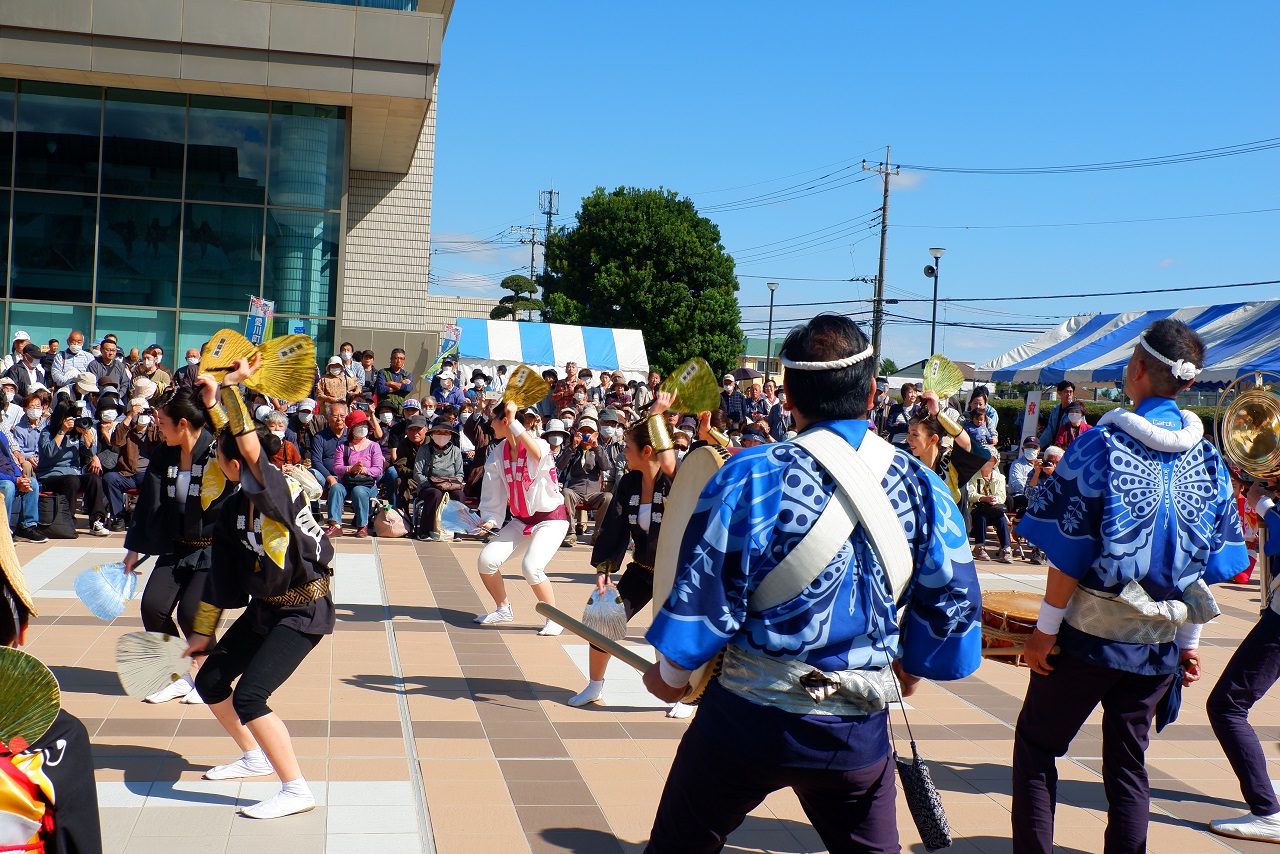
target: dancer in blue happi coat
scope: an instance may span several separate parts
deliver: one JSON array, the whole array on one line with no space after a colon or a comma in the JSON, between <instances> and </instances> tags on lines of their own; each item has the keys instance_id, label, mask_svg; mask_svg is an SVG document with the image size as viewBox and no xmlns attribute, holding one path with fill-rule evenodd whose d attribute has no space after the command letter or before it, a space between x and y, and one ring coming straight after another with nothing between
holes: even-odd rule
<instances>
[{"instance_id":1,"label":"dancer in blue happi coat","mask_svg":"<svg viewBox=\"0 0 1280 854\"><path fill-rule=\"evenodd\" d=\"M1197 650L1201 625L1219 613L1207 586L1230 578L1249 564L1226 464L1204 436L1200 417L1177 409L1176 395L1190 385L1205 363L1205 346L1199 336L1183 322L1164 318L1146 328L1125 369L1125 392L1134 401L1135 411L1112 410L1071 445L1053 477L1031 499L1017 532L1043 551L1051 564L1036 631L1028 641L1025 658L1033 671L1014 737L1012 819L1014 852L1051 852L1057 779L1056 763L1096 706L1103 705L1103 782L1108 804L1105 854L1146 851L1150 790L1144 759L1153 717L1182 667L1184 686L1200 678ZM1056 643L1061 654L1049 655Z\"/></svg>"},{"instance_id":2,"label":"dancer in blue happi coat","mask_svg":"<svg viewBox=\"0 0 1280 854\"><path fill-rule=\"evenodd\" d=\"M920 678L960 679L980 666L980 591L959 510L942 481L911 456L869 433L866 417L874 395L872 347L852 320L823 314L791 332L781 350L787 402L800 434L795 441L762 446L737 453L704 488L682 541L672 592L646 636L661 655L644 679L651 692L669 702L683 697L691 672L725 650L723 673L709 687L675 757L652 830L649 852L713 852L771 791L791 786L830 852L897 852L895 782L885 703L896 696L889 663L909 695ZM829 507L856 505L861 523L846 522L843 537L832 537L826 558L807 562L811 582L796 584L789 595L762 583L789 562ZM831 473L863 461L862 496L838 487Z\"/></svg>"}]
</instances>

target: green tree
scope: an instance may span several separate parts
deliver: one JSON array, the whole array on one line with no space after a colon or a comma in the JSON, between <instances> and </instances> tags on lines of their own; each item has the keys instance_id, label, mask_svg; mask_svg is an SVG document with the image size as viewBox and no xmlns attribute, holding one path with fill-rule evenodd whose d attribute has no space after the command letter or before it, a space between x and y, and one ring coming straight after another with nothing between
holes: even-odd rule
<instances>
[{"instance_id":1,"label":"green tree","mask_svg":"<svg viewBox=\"0 0 1280 854\"><path fill-rule=\"evenodd\" d=\"M896 373L899 369L894 360L886 357L881 359L880 368L880 373L886 375Z\"/></svg>"},{"instance_id":2,"label":"green tree","mask_svg":"<svg viewBox=\"0 0 1280 854\"><path fill-rule=\"evenodd\" d=\"M736 367L743 346L733 258L724 251L717 225L699 214L691 201L666 190L620 188L610 193L600 187L584 199L574 226L550 235L546 249L547 269L539 278L547 308L544 319L563 324L642 329L651 365L667 374L694 356L703 356L719 374Z\"/></svg>"},{"instance_id":3,"label":"green tree","mask_svg":"<svg viewBox=\"0 0 1280 854\"><path fill-rule=\"evenodd\" d=\"M543 301L536 298L537 286L526 276L515 274L503 279L499 286L505 290L511 291L511 295L501 298L498 305L490 311L490 319L499 320L509 317L514 320L518 320L518 313L522 311L526 313L526 320L531 320L533 311L543 312L545 308Z\"/></svg>"}]
</instances>

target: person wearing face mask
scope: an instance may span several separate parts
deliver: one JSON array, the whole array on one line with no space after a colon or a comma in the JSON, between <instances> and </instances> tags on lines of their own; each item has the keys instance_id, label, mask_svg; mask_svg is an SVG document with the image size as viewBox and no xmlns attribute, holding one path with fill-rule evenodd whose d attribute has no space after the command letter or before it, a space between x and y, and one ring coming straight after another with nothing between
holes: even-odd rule
<instances>
[{"instance_id":1,"label":"person wearing face mask","mask_svg":"<svg viewBox=\"0 0 1280 854\"><path fill-rule=\"evenodd\" d=\"M271 409L260 422L273 435L280 440L280 448L270 458L272 463L278 467L287 475L293 466L301 465L302 461L301 455L296 445L286 438L287 428L287 417L284 413Z\"/></svg>"},{"instance_id":2,"label":"person wearing face mask","mask_svg":"<svg viewBox=\"0 0 1280 854\"><path fill-rule=\"evenodd\" d=\"M1079 401L1074 401L1065 408L1065 420L1057 433L1054 444L1066 450L1084 432L1092 428L1085 419L1085 412L1083 403Z\"/></svg>"},{"instance_id":3,"label":"person wearing face mask","mask_svg":"<svg viewBox=\"0 0 1280 854\"><path fill-rule=\"evenodd\" d=\"M5 372L4 376L13 379L17 388L17 394L20 398L25 395L33 385L44 385L45 371L41 363L41 353L38 345L28 342L24 347L17 361Z\"/></svg>"},{"instance_id":4,"label":"person wearing face mask","mask_svg":"<svg viewBox=\"0 0 1280 854\"><path fill-rule=\"evenodd\" d=\"M382 452L384 463L384 470L378 482L379 494L383 499L395 503L397 493L396 486L398 476L394 464L395 460L394 453L397 446L404 434L404 423L398 423L391 404L382 400L375 408L374 416L370 422L370 436L379 446Z\"/></svg>"},{"instance_id":5,"label":"person wearing face mask","mask_svg":"<svg viewBox=\"0 0 1280 854\"><path fill-rule=\"evenodd\" d=\"M462 390L456 387L456 378L452 371L442 371L439 375L439 387L433 396L438 406L451 405L459 409L466 401L466 396Z\"/></svg>"},{"instance_id":6,"label":"person wearing face mask","mask_svg":"<svg viewBox=\"0 0 1280 854\"><path fill-rule=\"evenodd\" d=\"M9 436L0 431L0 492L3 496L9 523L15 535L21 536L33 542L44 542L46 538L38 529L39 519L39 486L38 479L25 475L20 459Z\"/></svg>"},{"instance_id":7,"label":"person wearing face mask","mask_svg":"<svg viewBox=\"0 0 1280 854\"><path fill-rule=\"evenodd\" d=\"M348 404L352 396L361 391L358 383L344 372L344 366L340 356L333 356L328 360L324 376L317 382L315 399L319 407L323 409L332 404Z\"/></svg>"},{"instance_id":8,"label":"person wearing face mask","mask_svg":"<svg viewBox=\"0 0 1280 854\"><path fill-rule=\"evenodd\" d=\"M74 515L77 494L83 491L85 511L90 520L90 533L95 536L109 536L109 531L104 522L106 510L101 477L102 469L95 452L97 445L97 431L92 427L78 426L76 410L70 402L63 400L58 405L40 436L39 459L36 474L45 490L65 495L68 506Z\"/></svg>"},{"instance_id":9,"label":"person wearing face mask","mask_svg":"<svg viewBox=\"0 0 1280 854\"><path fill-rule=\"evenodd\" d=\"M354 410L347 416L346 425L349 431L349 437L337 450L334 456L333 473L337 480L330 488L330 507L338 506L340 514L341 501L350 495L352 505L357 538L367 538L371 502L377 493L377 483L384 469L384 462L380 446L369 438L368 416L362 410Z\"/></svg>"},{"instance_id":10,"label":"person wearing face mask","mask_svg":"<svg viewBox=\"0 0 1280 854\"><path fill-rule=\"evenodd\" d=\"M79 330L72 330L67 337L67 348L55 356L50 373L52 383L51 388L58 389L69 387L87 369L95 356L84 347L84 336Z\"/></svg>"},{"instance_id":11,"label":"person wearing face mask","mask_svg":"<svg viewBox=\"0 0 1280 854\"><path fill-rule=\"evenodd\" d=\"M722 378L722 387L720 408L725 414L731 425L744 419L746 415L746 400L742 393L737 389L737 383L732 374L725 374Z\"/></svg>"},{"instance_id":12,"label":"person wearing face mask","mask_svg":"<svg viewBox=\"0 0 1280 854\"><path fill-rule=\"evenodd\" d=\"M288 422L289 428L297 436L296 443L304 459L304 465L309 456L311 440L318 431L323 428L324 422L315 417L317 405L315 399L307 398L300 402Z\"/></svg>"},{"instance_id":13,"label":"person wearing face mask","mask_svg":"<svg viewBox=\"0 0 1280 854\"><path fill-rule=\"evenodd\" d=\"M173 376L173 382L179 388L194 388L196 376L197 378L200 359L200 349L190 348L186 351L184 366L175 372Z\"/></svg>"},{"instance_id":14,"label":"person wearing face mask","mask_svg":"<svg viewBox=\"0 0 1280 854\"><path fill-rule=\"evenodd\" d=\"M155 383L161 393L172 383L173 379L169 370L162 365L163 351L158 345L152 344L143 351L140 362L134 367L132 374L134 378L145 378Z\"/></svg>"},{"instance_id":15,"label":"person wearing face mask","mask_svg":"<svg viewBox=\"0 0 1280 854\"><path fill-rule=\"evenodd\" d=\"M1020 456L1010 464L1007 481L1007 500L1011 511L1017 513L1024 511L1026 506L1026 491L1029 480L1035 468L1034 463L1039 457L1040 449L1039 440L1034 436L1029 436L1022 444Z\"/></svg>"},{"instance_id":16,"label":"person wearing face mask","mask_svg":"<svg viewBox=\"0 0 1280 854\"><path fill-rule=\"evenodd\" d=\"M13 429L11 447L25 475L32 478L38 461L40 431L45 426L48 410L40 393L35 392L28 395L23 402L23 415Z\"/></svg>"},{"instance_id":17,"label":"person wearing face mask","mask_svg":"<svg viewBox=\"0 0 1280 854\"><path fill-rule=\"evenodd\" d=\"M392 467L396 470L395 493L395 507L406 508L412 507L413 501L417 497L418 485L413 479L413 471L417 455L427 441L429 424L422 416L415 416L405 419L403 435L394 450Z\"/></svg>"},{"instance_id":18,"label":"person wearing face mask","mask_svg":"<svg viewBox=\"0 0 1280 854\"><path fill-rule=\"evenodd\" d=\"M608 463L607 467L602 471L605 489L611 493L626 470L625 440L623 426L624 416L614 408L606 408L599 415L601 448Z\"/></svg>"},{"instance_id":19,"label":"person wearing face mask","mask_svg":"<svg viewBox=\"0 0 1280 854\"><path fill-rule=\"evenodd\" d=\"M373 350L363 350L358 356L363 377L362 384L362 392L367 398L372 399L376 396L376 380L377 371L374 366L376 355Z\"/></svg>"},{"instance_id":20,"label":"person wearing face mask","mask_svg":"<svg viewBox=\"0 0 1280 854\"><path fill-rule=\"evenodd\" d=\"M571 531L575 541L585 536L585 527L576 515L576 508L582 505L595 512L597 520L602 519L612 497L603 482L603 472L608 469L610 462L602 447L597 417L585 414L579 418L572 436L566 443L569 447L557 456L558 478L567 496L566 504L574 510L571 516L575 523ZM571 535L567 530L566 539Z\"/></svg>"},{"instance_id":21,"label":"person wearing face mask","mask_svg":"<svg viewBox=\"0 0 1280 854\"><path fill-rule=\"evenodd\" d=\"M490 390L491 377L485 374L482 369L477 368L472 370L471 381L471 387L466 392L466 400L474 405L478 403L483 404L486 392Z\"/></svg>"},{"instance_id":22,"label":"person wearing face mask","mask_svg":"<svg viewBox=\"0 0 1280 854\"><path fill-rule=\"evenodd\" d=\"M114 531L124 530L129 525L124 513L126 490L141 489L152 454L161 440L158 427L154 423L154 415L143 398L133 398L126 409L116 420L109 440L111 448L119 455L115 467L102 477L112 517L110 528ZM102 411L99 416L106 422L106 412Z\"/></svg>"},{"instance_id":23,"label":"person wearing face mask","mask_svg":"<svg viewBox=\"0 0 1280 854\"><path fill-rule=\"evenodd\" d=\"M365 381L365 372L360 360L356 357L353 345L349 342L344 342L340 347L339 356L343 366L344 373L358 382L362 391Z\"/></svg>"},{"instance_id":24,"label":"person wearing face mask","mask_svg":"<svg viewBox=\"0 0 1280 854\"><path fill-rule=\"evenodd\" d=\"M464 448L464 495L470 499L478 499L481 495L484 466L490 447L494 440L489 418L486 414L490 404L486 401L475 407L464 406L461 424L462 437L473 450L469 455Z\"/></svg>"},{"instance_id":25,"label":"person wearing face mask","mask_svg":"<svg viewBox=\"0 0 1280 854\"><path fill-rule=\"evenodd\" d=\"M12 437L13 428L23 416L23 409L17 401L22 400L23 396L18 394L17 383L11 376L0 377L0 431Z\"/></svg>"},{"instance_id":26,"label":"person wearing face mask","mask_svg":"<svg viewBox=\"0 0 1280 854\"><path fill-rule=\"evenodd\" d=\"M462 491L464 470L462 452L457 442L458 426L439 419L430 429L429 441L418 449L413 466L412 479L416 485L417 499L421 504L417 517L416 538L439 542L443 539L452 539L452 535L439 530L437 519L439 508L447 495L450 500L463 501Z\"/></svg>"}]
</instances>

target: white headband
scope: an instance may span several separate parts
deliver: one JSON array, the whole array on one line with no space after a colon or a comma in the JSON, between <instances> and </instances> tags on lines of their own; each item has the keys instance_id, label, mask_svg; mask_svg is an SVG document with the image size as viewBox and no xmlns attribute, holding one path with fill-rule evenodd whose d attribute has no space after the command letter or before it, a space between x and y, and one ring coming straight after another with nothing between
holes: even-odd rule
<instances>
[{"instance_id":1,"label":"white headband","mask_svg":"<svg viewBox=\"0 0 1280 854\"><path fill-rule=\"evenodd\" d=\"M779 356L781 364L790 369L804 371L818 371L842 369L849 367L871 357L874 352L873 346L869 344L862 352L842 359L824 362L794 361L783 355Z\"/></svg>"},{"instance_id":2,"label":"white headband","mask_svg":"<svg viewBox=\"0 0 1280 854\"><path fill-rule=\"evenodd\" d=\"M1146 338L1144 332L1139 341L1151 356L1170 367L1172 375L1182 381L1188 381L1194 379L1202 369L1191 362L1186 360L1172 360L1158 352Z\"/></svg>"}]
</instances>

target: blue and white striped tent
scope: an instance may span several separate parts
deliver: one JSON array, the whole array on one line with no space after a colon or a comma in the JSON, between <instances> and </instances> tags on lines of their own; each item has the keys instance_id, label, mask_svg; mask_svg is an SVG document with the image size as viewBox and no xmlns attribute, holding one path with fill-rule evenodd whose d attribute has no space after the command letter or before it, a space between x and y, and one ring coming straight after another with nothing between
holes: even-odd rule
<instances>
[{"instance_id":1,"label":"blue and white striped tent","mask_svg":"<svg viewBox=\"0 0 1280 854\"><path fill-rule=\"evenodd\" d=\"M562 370L567 362L574 361L581 367L595 370L622 371L630 375L646 375L650 368L642 332L638 330L571 326L567 325L460 318L459 361L465 364L470 362L513 365L523 363L539 368L556 367Z\"/></svg>"},{"instance_id":2,"label":"blue and white striped tent","mask_svg":"<svg viewBox=\"0 0 1280 854\"><path fill-rule=\"evenodd\" d=\"M1280 371L1280 300L1138 312L1079 315L1000 357L974 369L975 379L1052 385L1065 379L1080 384L1100 384L1119 380L1143 330L1156 319L1171 318L1184 321L1201 335L1207 344L1207 365L1197 383L1220 386L1258 370Z\"/></svg>"}]
</instances>

